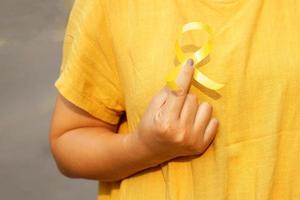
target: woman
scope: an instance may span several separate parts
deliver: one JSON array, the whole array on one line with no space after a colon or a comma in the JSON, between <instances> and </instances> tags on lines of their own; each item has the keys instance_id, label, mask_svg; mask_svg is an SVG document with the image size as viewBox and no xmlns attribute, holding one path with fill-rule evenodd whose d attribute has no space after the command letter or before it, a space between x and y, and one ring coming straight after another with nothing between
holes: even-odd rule
<instances>
[{"instance_id":1,"label":"woman","mask_svg":"<svg viewBox=\"0 0 300 200\"><path fill-rule=\"evenodd\" d=\"M70 16L64 43L64 56L60 76L55 84L59 92L53 117L50 138L53 155L61 172L70 177L100 180L99 196L100 200L109 200L124 199L129 200L176 199L180 200L201 199L300 199L300 193L300 112L300 14L300 1L286 1L256 0L252 1L238 0L141 1L111 0L77 0ZM174 47L178 32L183 24L193 21L200 21L208 24L214 29L214 47L207 62L199 69L214 80L226 85L216 92L191 82L195 67L191 59L183 66L177 80L180 89L172 92L165 84L165 76L176 66ZM198 32L183 36L189 40L188 44L199 46L205 37Z\"/></svg>"}]
</instances>

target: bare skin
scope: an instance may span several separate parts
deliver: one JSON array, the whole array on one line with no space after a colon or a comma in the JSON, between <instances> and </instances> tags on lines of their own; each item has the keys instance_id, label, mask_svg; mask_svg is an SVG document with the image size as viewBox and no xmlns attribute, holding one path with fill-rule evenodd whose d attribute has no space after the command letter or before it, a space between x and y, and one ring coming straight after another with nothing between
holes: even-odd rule
<instances>
[{"instance_id":1,"label":"bare skin","mask_svg":"<svg viewBox=\"0 0 300 200\"><path fill-rule=\"evenodd\" d=\"M200 155L208 148L216 134L218 126L218 120L212 117L212 106L205 102L199 104L195 95L189 93L189 89L191 82L194 69L192 60L183 67L177 80L177 84L182 88L177 91L171 91L166 87L162 88L152 99L144 113L138 126L134 133L124 134L116 134L118 127L95 118L71 103L60 95L57 98L55 109L53 115L50 133L50 139L51 149L58 167L63 174L72 178L82 178L99 180L104 181L118 181L145 169L156 166L174 158L183 156Z\"/></svg>"}]
</instances>

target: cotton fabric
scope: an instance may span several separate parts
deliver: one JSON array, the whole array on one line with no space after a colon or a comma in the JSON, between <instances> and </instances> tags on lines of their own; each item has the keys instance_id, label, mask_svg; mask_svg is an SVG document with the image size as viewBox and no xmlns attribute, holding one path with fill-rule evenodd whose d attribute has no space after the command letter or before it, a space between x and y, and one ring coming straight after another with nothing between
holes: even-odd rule
<instances>
[{"instance_id":1,"label":"cotton fabric","mask_svg":"<svg viewBox=\"0 0 300 200\"><path fill-rule=\"evenodd\" d=\"M178 32L184 24L193 21L199 21L209 24L214 31L214 47L206 64L199 69L213 80L226 85L218 91L212 91L198 85L191 85L190 93L196 94L200 102L207 101L213 106L213 116L219 120L220 124L217 135L213 143L203 155L199 156L180 158L140 172L121 181L109 183L100 183L98 199L103 200L197 200L274 199L300 199L300 45L300 2L293 0L163 0L130 0L76 0L69 19L64 42L63 60L60 75L55 83L56 88L68 100L97 118L113 124L120 124L119 134L132 134L139 122L144 111L152 97L164 86L167 73L177 64L174 47ZM187 51L200 46L205 40L205 33L196 31L185 34L181 40Z\"/></svg>"}]
</instances>

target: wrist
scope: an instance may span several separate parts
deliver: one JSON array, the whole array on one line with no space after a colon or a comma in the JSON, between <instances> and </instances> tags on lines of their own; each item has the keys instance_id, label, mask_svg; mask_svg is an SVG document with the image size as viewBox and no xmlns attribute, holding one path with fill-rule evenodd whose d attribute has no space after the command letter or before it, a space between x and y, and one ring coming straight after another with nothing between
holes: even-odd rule
<instances>
[{"instance_id":1,"label":"wrist","mask_svg":"<svg viewBox=\"0 0 300 200\"><path fill-rule=\"evenodd\" d=\"M158 153L152 149L142 141L137 132L134 132L130 134L126 134L124 138L124 148L127 153L129 156L130 160L134 161L135 163L137 162L144 166L145 168L148 167L152 167L156 166L165 161L169 159L167 158L161 154Z\"/></svg>"}]
</instances>

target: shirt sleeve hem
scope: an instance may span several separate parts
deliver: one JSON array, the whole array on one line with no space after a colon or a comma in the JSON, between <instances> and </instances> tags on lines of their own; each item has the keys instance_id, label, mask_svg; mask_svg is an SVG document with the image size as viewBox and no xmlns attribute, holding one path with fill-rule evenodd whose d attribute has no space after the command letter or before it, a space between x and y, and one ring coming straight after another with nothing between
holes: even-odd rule
<instances>
[{"instance_id":1,"label":"shirt sleeve hem","mask_svg":"<svg viewBox=\"0 0 300 200\"><path fill-rule=\"evenodd\" d=\"M75 105L84 110L93 116L106 122L114 125L118 123L119 121L121 112L114 111L109 109L103 104L100 102L95 102L92 97L89 97L85 94L76 90L75 88L68 86L71 84L67 84L66 81L63 81L59 78L55 83L54 85L61 95Z\"/></svg>"}]
</instances>

